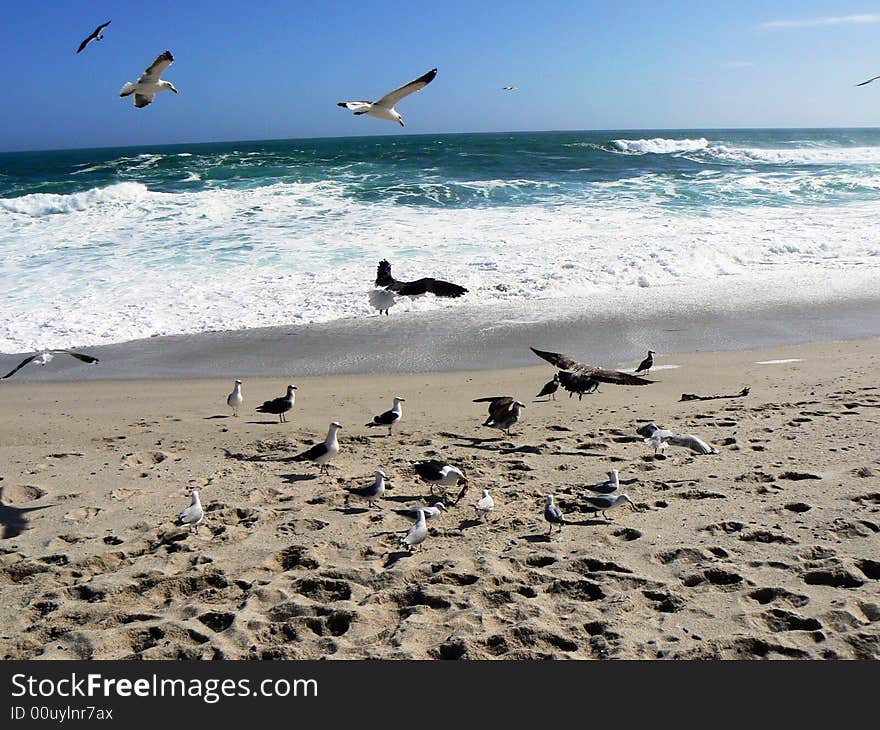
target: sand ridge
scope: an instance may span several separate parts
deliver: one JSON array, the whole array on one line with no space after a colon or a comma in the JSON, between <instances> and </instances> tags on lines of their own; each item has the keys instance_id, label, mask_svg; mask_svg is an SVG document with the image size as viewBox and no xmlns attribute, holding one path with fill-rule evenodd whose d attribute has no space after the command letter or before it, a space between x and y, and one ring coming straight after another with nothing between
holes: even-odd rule
<instances>
[{"instance_id":1,"label":"sand ridge","mask_svg":"<svg viewBox=\"0 0 880 730\"><path fill-rule=\"evenodd\" d=\"M517 370L245 380L241 418L230 418L225 402L232 380L5 384L0 444L3 532L0 542L0 657L7 658L745 658L880 658L880 387L874 384L880 341L866 340L750 351L657 356L657 382L641 389L602 385L597 394L534 403L533 396L554 372L545 364ZM443 458L465 469L471 490L450 512L429 522L429 537L412 555L398 545L410 522L392 510L432 499L408 463L423 458ZM614 467L640 511L614 510L609 521L581 508L579 485L599 481ZM647 421L697 435L719 449L718 455L694 455L673 446L659 459L634 431ZM480 426L486 415L476 396L514 395L528 405L510 437ZM341 421L340 452L328 479L288 457L323 439L332 419ZM379 510L345 503L345 487L368 482L380 467L390 483ZM287 424L253 412L257 405L282 393L288 381L300 386ZM391 437L362 425L390 406L393 394L406 397L404 418ZM173 524L193 488L199 488L207 517L197 534ZM550 492L571 523L549 539L541 513ZM680 394L735 392L748 384L752 392L743 399L679 402ZM472 508L486 487L497 505L485 523ZM755 361L796 359L801 361L759 366Z\"/></svg>"}]
</instances>

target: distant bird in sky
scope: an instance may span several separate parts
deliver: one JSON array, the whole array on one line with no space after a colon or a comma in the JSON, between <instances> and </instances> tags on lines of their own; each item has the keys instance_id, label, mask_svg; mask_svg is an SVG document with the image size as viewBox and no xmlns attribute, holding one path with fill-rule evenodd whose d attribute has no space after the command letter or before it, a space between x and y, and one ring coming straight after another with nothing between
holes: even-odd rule
<instances>
[{"instance_id":1,"label":"distant bird in sky","mask_svg":"<svg viewBox=\"0 0 880 730\"><path fill-rule=\"evenodd\" d=\"M327 435L324 442L314 445L309 449L293 457L293 461L310 461L318 465L322 473L328 473L329 462L339 453L339 444L337 438L337 431L342 428L341 424L335 421L330 424Z\"/></svg>"},{"instance_id":2,"label":"distant bird in sky","mask_svg":"<svg viewBox=\"0 0 880 730\"><path fill-rule=\"evenodd\" d=\"M647 356L639 365L634 371L636 374L644 372L645 374L649 373L654 364L654 360L653 357L656 352L652 350L648 350Z\"/></svg>"},{"instance_id":3,"label":"distant bird in sky","mask_svg":"<svg viewBox=\"0 0 880 730\"><path fill-rule=\"evenodd\" d=\"M293 385L288 385L286 395L265 402L260 406L255 409L257 412L271 414L279 416L279 422L286 422L286 418L285 414L293 408L295 401L295 391L297 387Z\"/></svg>"},{"instance_id":4,"label":"distant bird in sky","mask_svg":"<svg viewBox=\"0 0 880 730\"><path fill-rule=\"evenodd\" d=\"M102 32L111 22L109 19L108 21L100 25L85 39L81 43L77 51L79 53L84 50L89 43L94 40L97 41L103 40L104 37Z\"/></svg>"},{"instance_id":5,"label":"distant bird in sky","mask_svg":"<svg viewBox=\"0 0 880 730\"><path fill-rule=\"evenodd\" d=\"M431 278L423 278L408 282L399 281L393 278L391 264L386 260L381 260L377 268L377 274L375 285L397 293L399 295L414 297L429 293L442 297L449 297L453 298L463 296L468 290L461 286L448 282Z\"/></svg>"},{"instance_id":6,"label":"distant bird in sky","mask_svg":"<svg viewBox=\"0 0 880 730\"><path fill-rule=\"evenodd\" d=\"M192 490L191 495L191 504L179 514L179 522L183 525L189 526L197 531L199 524L203 521L204 515L203 509L200 500L198 490Z\"/></svg>"},{"instance_id":7,"label":"distant bird in sky","mask_svg":"<svg viewBox=\"0 0 880 730\"><path fill-rule=\"evenodd\" d=\"M503 89L501 90L510 91L514 91L518 90L518 86L505 86L501 88Z\"/></svg>"},{"instance_id":8,"label":"distant bird in sky","mask_svg":"<svg viewBox=\"0 0 880 730\"><path fill-rule=\"evenodd\" d=\"M118 93L121 98L134 94L134 107L141 108L147 106L152 102L156 94L165 91L170 90L177 94L178 90L171 82L160 78L161 74L173 63L174 58L170 51L160 54L146 70L136 83L126 82Z\"/></svg>"},{"instance_id":9,"label":"distant bird in sky","mask_svg":"<svg viewBox=\"0 0 880 730\"><path fill-rule=\"evenodd\" d=\"M546 351L542 351L532 347L531 349L535 354L556 366L561 370L570 371L587 377L595 381L619 385L646 385L654 382L634 375L614 370L606 369L580 362L566 355Z\"/></svg>"},{"instance_id":10,"label":"distant bird in sky","mask_svg":"<svg viewBox=\"0 0 880 730\"><path fill-rule=\"evenodd\" d=\"M521 409L526 406L522 402L515 400L513 397L506 396L502 397L487 397L475 399L472 402L478 403L485 402L489 402L489 416L482 425L495 428L506 431L508 436L510 436L510 429L520 419Z\"/></svg>"},{"instance_id":11,"label":"distant bird in sky","mask_svg":"<svg viewBox=\"0 0 880 730\"><path fill-rule=\"evenodd\" d=\"M549 401L551 397L555 401L555 392L559 389L560 378L557 372L552 380L546 383L535 397L539 398L547 395Z\"/></svg>"},{"instance_id":12,"label":"distant bird in sky","mask_svg":"<svg viewBox=\"0 0 880 730\"><path fill-rule=\"evenodd\" d=\"M857 87L866 85L878 79L880 79L880 76L875 76L863 82L856 84Z\"/></svg>"},{"instance_id":13,"label":"distant bird in sky","mask_svg":"<svg viewBox=\"0 0 880 730\"><path fill-rule=\"evenodd\" d=\"M237 417L239 407L243 404L242 387L242 381L237 379L234 383L233 391L227 396L227 404L233 411L233 416Z\"/></svg>"},{"instance_id":14,"label":"distant bird in sky","mask_svg":"<svg viewBox=\"0 0 880 730\"><path fill-rule=\"evenodd\" d=\"M391 409L373 417L373 420L364 425L368 427L375 427L380 426L388 428L388 435L390 436L392 432L392 427L402 419L402 409L400 404L406 400L396 395L393 399L393 405Z\"/></svg>"},{"instance_id":15,"label":"distant bird in sky","mask_svg":"<svg viewBox=\"0 0 880 730\"><path fill-rule=\"evenodd\" d=\"M381 119L398 122L401 126L405 126L402 117L395 108L396 104L406 97L415 92L419 91L432 81L437 76L437 69L435 68L418 78L391 92L374 102L366 101L356 101L338 102L337 105L352 110L356 116L366 114Z\"/></svg>"},{"instance_id":16,"label":"distant bird in sky","mask_svg":"<svg viewBox=\"0 0 880 730\"><path fill-rule=\"evenodd\" d=\"M99 362L98 358L85 354L73 352L65 349L53 349L40 352L26 358L15 368L0 379L4 379L9 378L25 366L32 362L39 365L44 366L48 363L53 360L56 354L67 354L79 360L90 364L94 364Z\"/></svg>"}]
</instances>

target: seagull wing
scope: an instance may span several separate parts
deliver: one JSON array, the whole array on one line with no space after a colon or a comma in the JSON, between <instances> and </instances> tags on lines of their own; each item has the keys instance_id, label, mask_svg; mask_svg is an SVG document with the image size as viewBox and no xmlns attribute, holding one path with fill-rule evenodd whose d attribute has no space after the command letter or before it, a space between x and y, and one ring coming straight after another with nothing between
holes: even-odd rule
<instances>
[{"instance_id":1,"label":"seagull wing","mask_svg":"<svg viewBox=\"0 0 880 730\"><path fill-rule=\"evenodd\" d=\"M375 102L375 105L390 108L407 96L422 89L436 77L437 73L437 69L435 68L420 77L387 94Z\"/></svg>"},{"instance_id":2,"label":"seagull wing","mask_svg":"<svg viewBox=\"0 0 880 730\"><path fill-rule=\"evenodd\" d=\"M327 448L324 442L315 445L306 451L299 454L293 458L293 461L313 460L321 456L327 452Z\"/></svg>"},{"instance_id":3,"label":"seagull wing","mask_svg":"<svg viewBox=\"0 0 880 730\"><path fill-rule=\"evenodd\" d=\"M880 76L876 76L872 78L858 84L856 84L857 87L866 85L878 79L880 79Z\"/></svg>"},{"instance_id":4,"label":"seagull wing","mask_svg":"<svg viewBox=\"0 0 880 730\"><path fill-rule=\"evenodd\" d=\"M373 105L373 103L368 101L349 101L345 102L338 102L337 105L341 107L346 108L352 111L356 114L362 114L367 112Z\"/></svg>"},{"instance_id":5,"label":"seagull wing","mask_svg":"<svg viewBox=\"0 0 880 730\"><path fill-rule=\"evenodd\" d=\"M457 297L462 296L469 291L461 286L445 281L429 278L423 281L425 281L427 291L441 297Z\"/></svg>"},{"instance_id":6,"label":"seagull wing","mask_svg":"<svg viewBox=\"0 0 880 730\"><path fill-rule=\"evenodd\" d=\"M134 97L134 104L136 108L142 108L150 104L154 100L154 95L150 95L138 94L136 93Z\"/></svg>"},{"instance_id":7,"label":"seagull wing","mask_svg":"<svg viewBox=\"0 0 880 730\"><path fill-rule=\"evenodd\" d=\"M10 372L5 375L0 379L4 379L9 378L37 357L36 354L29 357L24 360L15 368Z\"/></svg>"},{"instance_id":8,"label":"seagull wing","mask_svg":"<svg viewBox=\"0 0 880 730\"><path fill-rule=\"evenodd\" d=\"M570 370L589 377L600 382L621 385L646 385L652 383L653 381L623 372L601 368L578 361L566 355L530 348L537 355L563 370Z\"/></svg>"},{"instance_id":9,"label":"seagull wing","mask_svg":"<svg viewBox=\"0 0 880 730\"><path fill-rule=\"evenodd\" d=\"M160 79L161 75L173 62L174 58L170 51L166 51L159 55L145 71L138 81L139 84L144 83L155 83Z\"/></svg>"},{"instance_id":10,"label":"seagull wing","mask_svg":"<svg viewBox=\"0 0 880 730\"><path fill-rule=\"evenodd\" d=\"M95 35L96 34L93 34L89 36L89 37L82 41L80 45L77 50L77 53L79 53L87 46L90 41L94 39Z\"/></svg>"}]
</instances>

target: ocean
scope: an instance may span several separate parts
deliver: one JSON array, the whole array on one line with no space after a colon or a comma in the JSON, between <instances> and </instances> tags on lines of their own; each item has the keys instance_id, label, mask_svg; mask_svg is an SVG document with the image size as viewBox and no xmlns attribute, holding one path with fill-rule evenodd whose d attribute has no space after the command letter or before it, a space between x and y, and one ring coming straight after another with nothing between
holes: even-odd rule
<instances>
[{"instance_id":1,"label":"ocean","mask_svg":"<svg viewBox=\"0 0 880 730\"><path fill-rule=\"evenodd\" d=\"M876 224L880 201L880 130L873 129L795 130L678 130L419 135L227 143L0 154L0 352L117 343L154 336L322 322L376 315L367 301L379 259L388 258L398 280L433 276L465 285L470 293L460 301L425 297L399 304L390 313L451 308L463 326L474 313L499 303L525 305L546 318L587 311L620 313L621 308L720 305L736 310L761 299L786 305L806 299L816 303L875 292L880 272L880 238Z\"/></svg>"}]
</instances>

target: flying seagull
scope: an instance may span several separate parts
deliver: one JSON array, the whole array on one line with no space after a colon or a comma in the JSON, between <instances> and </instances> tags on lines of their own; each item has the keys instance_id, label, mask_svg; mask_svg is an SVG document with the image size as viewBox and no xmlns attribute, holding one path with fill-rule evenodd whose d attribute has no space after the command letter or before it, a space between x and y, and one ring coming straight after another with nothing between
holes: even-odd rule
<instances>
[{"instance_id":1,"label":"flying seagull","mask_svg":"<svg viewBox=\"0 0 880 730\"><path fill-rule=\"evenodd\" d=\"M505 86L501 88L503 89L501 90L510 91L514 91L518 90L518 86Z\"/></svg>"},{"instance_id":2,"label":"flying seagull","mask_svg":"<svg viewBox=\"0 0 880 730\"><path fill-rule=\"evenodd\" d=\"M84 50L87 45L93 40L98 41L103 40L104 37L102 32L111 22L109 19L108 21L100 25L85 39L81 43L77 51L79 53Z\"/></svg>"},{"instance_id":3,"label":"flying seagull","mask_svg":"<svg viewBox=\"0 0 880 730\"><path fill-rule=\"evenodd\" d=\"M580 362L566 355L546 351L542 351L532 347L531 349L534 353L562 370L585 376L591 380L618 385L646 385L654 382L644 378L614 370L610 370Z\"/></svg>"},{"instance_id":4,"label":"flying seagull","mask_svg":"<svg viewBox=\"0 0 880 730\"><path fill-rule=\"evenodd\" d=\"M286 395L265 402L256 408L256 412L271 414L279 416L279 422L286 422L286 418L285 414L293 408L295 401L295 391L297 387L293 385L288 385Z\"/></svg>"},{"instance_id":5,"label":"flying seagull","mask_svg":"<svg viewBox=\"0 0 880 730\"><path fill-rule=\"evenodd\" d=\"M567 524L565 519L558 507L554 503L554 495L547 495L543 514L544 518L550 525L548 535L552 534L553 525L559 525L561 531L562 526Z\"/></svg>"},{"instance_id":6,"label":"flying seagull","mask_svg":"<svg viewBox=\"0 0 880 730\"><path fill-rule=\"evenodd\" d=\"M374 483L361 487L348 488L347 502L350 497L356 497L365 500L371 508L374 505L375 501L381 498L385 491L385 475L383 471L377 470L374 475Z\"/></svg>"},{"instance_id":7,"label":"flying seagull","mask_svg":"<svg viewBox=\"0 0 880 730\"><path fill-rule=\"evenodd\" d=\"M388 435L390 436L392 432L392 427L402 419L402 413L401 404L405 399L396 395L393 399L393 405L391 409L382 413L374 417L371 422L364 424L368 427L372 427L383 426L388 428Z\"/></svg>"},{"instance_id":8,"label":"flying seagull","mask_svg":"<svg viewBox=\"0 0 880 730\"><path fill-rule=\"evenodd\" d=\"M174 58L170 51L160 54L146 70L136 83L126 82L120 90L119 96L123 97L134 94L134 105L139 109L152 103L155 95L163 91L170 90L177 94L179 90L169 81L160 79L161 74L173 63Z\"/></svg>"},{"instance_id":9,"label":"flying seagull","mask_svg":"<svg viewBox=\"0 0 880 730\"><path fill-rule=\"evenodd\" d=\"M866 85L878 79L880 79L880 76L876 76L871 78L866 81L856 84L857 87Z\"/></svg>"},{"instance_id":10,"label":"flying seagull","mask_svg":"<svg viewBox=\"0 0 880 730\"><path fill-rule=\"evenodd\" d=\"M506 431L509 437L511 427L519 420L521 409L525 407L523 403L508 396L502 397L485 397L472 400L476 403L488 402L489 406L488 410L489 416L483 424L483 426L487 426Z\"/></svg>"},{"instance_id":11,"label":"flying seagull","mask_svg":"<svg viewBox=\"0 0 880 730\"><path fill-rule=\"evenodd\" d=\"M622 506L628 503L634 511L638 511L635 505L625 492L617 495L605 495L587 496L581 497L594 512L601 512L604 519L608 520L606 513L607 510L611 510Z\"/></svg>"},{"instance_id":12,"label":"flying seagull","mask_svg":"<svg viewBox=\"0 0 880 730\"><path fill-rule=\"evenodd\" d=\"M459 482L463 482L463 488L459 496L459 500L467 490L468 479L460 469L442 461L433 459L429 460L412 462L414 468L419 477L431 485L431 493L434 494L434 486L451 487L457 486Z\"/></svg>"},{"instance_id":13,"label":"flying seagull","mask_svg":"<svg viewBox=\"0 0 880 730\"><path fill-rule=\"evenodd\" d=\"M639 365L634 372L637 373L649 373L654 364L654 360L653 357L656 352L652 350L648 350L647 356Z\"/></svg>"},{"instance_id":14,"label":"flying seagull","mask_svg":"<svg viewBox=\"0 0 880 730\"><path fill-rule=\"evenodd\" d=\"M242 381L237 379L234 382L233 391L227 396L227 404L233 411L233 416L237 417L239 408L243 402L242 389Z\"/></svg>"},{"instance_id":15,"label":"flying seagull","mask_svg":"<svg viewBox=\"0 0 880 730\"><path fill-rule=\"evenodd\" d=\"M399 113L394 107L402 99L415 92L419 91L432 81L437 76L437 69L435 68L420 77L391 92L374 102L366 101L358 101L338 102L337 105L352 110L356 116L366 114L381 119L398 122L401 126L405 126L403 119Z\"/></svg>"},{"instance_id":16,"label":"flying seagull","mask_svg":"<svg viewBox=\"0 0 880 730\"><path fill-rule=\"evenodd\" d=\"M342 428L341 424L335 421L330 424L326 438L324 442L314 445L309 449L293 457L292 461L311 461L319 466L322 473L328 473L329 462L339 453L339 446L336 434L338 430Z\"/></svg>"},{"instance_id":17,"label":"flying seagull","mask_svg":"<svg viewBox=\"0 0 880 730\"><path fill-rule=\"evenodd\" d=\"M377 268L376 286L403 295L414 297L429 293L442 297L449 297L453 298L463 296L468 290L461 286L448 282L431 278L424 278L409 282L398 281L392 277L391 264L386 260L381 260Z\"/></svg>"},{"instance_id":18,"label":"flying seagull","mask_svg":"<svg viewBox=\"0 0 880 730\"><path fill-rule=\"evenodd\" d=\"M596 392L598 389L599 381L590 376L580 373L564 370L557 373L560 384L564 390L568 391L570 399L573 394L578 394L580 401L584 394Z\"/></svg>"},{"instance_id":19,"label":"flying seagull","mask_svg":"<svg viewBox=\"0 0 880 730\"><path fill-rule=\"evenodd\" d=\"M203 509L200 500L198 490L192 490L191 495L191 504L179 514L179 521L182 525L186 525L198 531L198 525L203 521L204 515Z\"/></svg>"},{"instance_id":20,"label":"flying seagull","mask_svg":"<svg viewBox=\"0 0 880 730\"><path fill-rule=\"evenodd\" d=\"M394 510L396 514L402 515L411 519L417 519L419 510L423 512L426 519L432 519L441 515L442 511L448 511L446 505L442 502L437 502L433 505L424 507L413 507Z\"/></svg>"},{"instance_id":21,"label":"flying seagull","mask_svg":"<svg viewBox=\"0 0 880 730\"><path fill-rule=\"evenodd\" d=\"M0 379L4 379L9 378L29 363L34 362L39 365L44 366L53 359L56 354L66 354L86 363L94 364L99 362L98 358L85 354L78 353L63 349L53 349L37 353L28 357L24 360L15 368Z\"/></svg>"},{"instance_id":22,"label":"flying seagull","mask_svg":"<svg viewBox=\"0 0 880 730\"><path fill-rule=\"evenodd\" d=\"M640 427L635 431L644 438L644 442L652 446L656 453L665 451L667 444L688 448L692 453L705 455L718 453L717 449L693 434L680 434L664 429L660 429L655 423L651 422Z\"/></svg>"},{"instance_id":23,"label":"flying seagull","mask_svg":"<svg viewBox=\"0 0 880 730\"><path fill-rule=\"evenodd\" d=\"M535 397L539 398L547 395L549 401L551 397L555 401L555 393L558 389L560 381L559 375L557 372L552 380L546 383Z\"/></svg>"}]
</instances>

